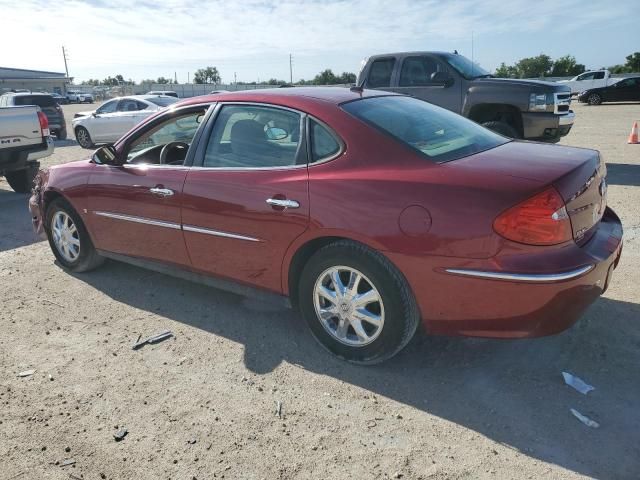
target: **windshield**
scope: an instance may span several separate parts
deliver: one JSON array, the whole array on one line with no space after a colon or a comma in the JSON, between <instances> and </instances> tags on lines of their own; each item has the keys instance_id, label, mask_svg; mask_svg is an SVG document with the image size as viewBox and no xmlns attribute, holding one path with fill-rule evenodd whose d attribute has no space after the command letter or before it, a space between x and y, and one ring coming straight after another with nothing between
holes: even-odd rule
<instances>
[{"instance_id":1,"label":"windshield","mask_svg":"<svg viewBox=\"0 0 640 480\"><path fill-rule=\"evenodd\" d=\"M173 97L156 97L154 98L147 98L146 100L157 105L161 107L166 107L178 101L178 99Z\"/></svg>"},{"instance_id":2,"label":"windshield","mask_svg":"<svg viewBox=\"0 0 640 480\"><path fill-rule=\"evenodd\" d=\"M441 163L461 158L502 145L511 140L488 130L474 122L444 109L411 97L399 96L388 96L362 99L343 104L342 108L349 113L398 140L434 162Z\"/></svg>"},{"instance_id":3,"label":"windshield","mask_svg":"<svg viewBox=\"0 0 640 480\"><path fill-rule=\"evenodd\" d=\"M462 55L456 54L446 54L441 57L460 74L467 79L471 79L480 77L493 76L477 64Z\"/></svg>"}]
</instances>

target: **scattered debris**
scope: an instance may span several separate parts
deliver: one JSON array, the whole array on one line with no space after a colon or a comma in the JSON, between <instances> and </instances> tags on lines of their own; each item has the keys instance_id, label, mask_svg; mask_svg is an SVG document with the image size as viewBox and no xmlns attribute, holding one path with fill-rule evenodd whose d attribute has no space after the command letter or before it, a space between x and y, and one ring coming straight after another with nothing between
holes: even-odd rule
<instances>
[{"instance_id":1,"label":"scattered debris","mask_svg":"<svg viewBox=\"0 0 640 480\"><path fill-rule=\"evenodd\" d=\"M84 480L80 477L76 476L72 474L69 474L69 476L70 480Z\"/></svg>"},{"instance_id":2,"label":"scattered debris","mask_svg":"<svg viewBox=\"0 0 640 480\"><path fill-rule=\"evenodd\" d=\"M591 391L596 389L594 387L586 383L580 378L569 373L563 371L562 373L565 383L573 388L577 391L585 395Z\"/></svg>"},{"instance_id":3,"label":"scattered debris","mask_svg":"<svg viewBox=\"0 0 640 480\"><path fill-rule=\"evenodd\" d=\"M116 442L122 441L128 433L128 430L125 428L123 428L121 429L113 435Z\"/></svg>"},{"instance_id":4,"label":"scattered debris","mask_svg":"<svg viewBox=\"0 0 640 480\"><path fill-rule=\"evenodd\" d=\"M54 377L50 374L48 374L48 377L50 381L54 381Z\"/></svg>"},{"instance_id":5,"label":"scattered debris","mask_svg":"<svg viewBox=\"0 0 640 480\"><path fill-rule=\"evenodd\" d=\"M181 366L187 359L187 357L185 357L181 358L178 362L178 366Z\"/></svg>"},{"instance_id":6,"label":"scattered debris","mask_svg":"<svg viewBox=\"0 0 640 480\"><path fill-rule=\"evenodd\" d=\"M570 410L573 415L584 424L589 427L594 428L599 428L599 423L586 417L576 410L572 408Z\"/></svg>"},{"instance_id":7,"label":"scattered debris","mask_svg":"<svg viewBox=\"0 0 640 480\"><path fill-rule=\"evenodd\" d=\"M196 443L196 439L194 438L193 438L187 441L189 442L186 442L192 445Z\"/></svg>"},{"instance_id":8,"label":"scattered debris","mask_svg":"<svg viewBox=\"0 0 640 480\"><path fill-rule=\"evenodd\" d=\"M60 463L60 467L64 467L66 466L73 465L77 462L73 459L68 459L66 460L65 460Z\"/></svg>"},{"instance_id":9,"label":"scattered debris","mask_svg":"<svg viewBox=\"0 0 640 480\"><path fill-rule=\"evenodd\" d=\"M276 404L276 415L280 418L282 418L282 403L279 401L277 401Z\"/></svg>"},{"instance_id":10,"label":"scattered debris","mask_svg":"<svg viewBox=\"0 0 640 480\"><path fill-rule=\"evenodd\" d=\"M41 299L41 301L54 305L61 307L61 308L65 308L65 306L50 300L46 299Z\"/></svg>"},{"instance_id":11,"label":"scattered debris","mask_svg":"<svg viewBox=\"0 0 640 480\"><path fill-rule=\"evenodd\" d=\"M31 376L37 371L34 369L30 370L28 370L18 373L18 377L26 377Z\"/></svg>"},{"instance_id":12,"label":"scattered debris","mask_svg":"<svg viewBox=\"0 0 640 480\"><path fill-rule=\"evenodd\" d=\"M375 420L371 420L367 421L367 426L368 428L372 428L376 426L377 424Z\"/></svg>"},{"instance_id":13,"label":"scattered debris","mask_svg":"<svg viewBox=\"0 0 640 480\"><path fill-rule=\"evenodd\" d=\"M173 336L172 332L168 330L160 333L156 335L151 336L143 340L140 340L141 336L139 336L136 342L132 347L133 350L136 350L147 344L153 344L158 343Z\"/></svg>"}]
</instances>

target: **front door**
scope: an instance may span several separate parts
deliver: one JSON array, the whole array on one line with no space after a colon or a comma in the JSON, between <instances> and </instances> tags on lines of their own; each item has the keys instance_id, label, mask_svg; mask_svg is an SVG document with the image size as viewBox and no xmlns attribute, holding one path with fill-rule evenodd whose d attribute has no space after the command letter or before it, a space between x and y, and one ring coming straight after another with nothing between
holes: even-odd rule
<instances>
[{"instance_id":1,"label":"front door","mask_svg":"<svg viewBox=\"0 0 640 480\"><path fill-rule=\"evenodd\" d=\"M207 107L199 107L186 111L180 111L158 118L154 123L145 126L140 134L135 133L126 141L118 156L126 162L121 166L96 165L89 179L89 223L97 248L116 253L171 263L183 266L190 266L181 227L181 208L183 201L183 186L189 168L183 164L192 140L203 118Z\"/></svg>"},{"instance_id":2,"label":"front door","mask_svg":"<svg viewBox=\"0 0 640 480\"><path fill-rule=\"evenodd\" d=\"M88 126L93 142L111 142L112 140L119 130L120 126L120 121L117 117L117 107L119 102L118 98L107 102L100 106L94 113L88 121Z\"/></svg>"},{"instance_id":3,"label":"front door","mask_svg":"<svg viewBox=\"0 0 640 480\"><path fill-rule=\"evenodd\" d=\"M194 268L201 272L265 288L277 292L282 292L281 273L283 259L288 247L307 227L309 214L307 160L302 131L303 114L285 109L247 104L228 104L221 106L203 141L203 148L186 178L182 218L185 241Z\"/></svg>"}]
</instances>

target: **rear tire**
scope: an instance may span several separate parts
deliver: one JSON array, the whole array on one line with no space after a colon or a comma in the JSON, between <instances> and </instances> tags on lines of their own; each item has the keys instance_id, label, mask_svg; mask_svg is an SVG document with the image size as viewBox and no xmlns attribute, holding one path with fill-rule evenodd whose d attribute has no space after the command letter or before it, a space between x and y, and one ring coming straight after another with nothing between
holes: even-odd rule
<instances>
[{"instance_id":1,"label":"rear tire","mask_svg":"<svg viewBox=\"0 0 640 480\"><path fill-rule=\"evenodd\" d=\"M515 128L508 124L504 122L498 121L489 121L481 124L482 126L502 135L506 136L510 138L517 139L522 138L518 132Z\"/></svg>"},{"instance_id":2,"label":"rear tire","mask_svg":"<svg viewBox=\"0 0 640 480\"><path fill-rule=\"evenodd\" d=\"M105 259L96 252L90 237L80 217L67 201L62 198L56 198L49 206L46 211L45 230L52 251L57 260L64 268L74 272L85 272L96 268L104 263Z\"/></svg>"},{"instance_id":3,"label":"rear tire","mask_svg":"<svg viewBox=\"0 0 640 480\"><path fill-rule=\"evenodd\" d=\"M17 193L29 193L33 187L33 181L39 169L39 163L33 163L28 165L25 169L5 173L5 178L13 190Z\"/></svg>"},{"instance_id":4,"label":"rear tire","mask_svg":"<svg viewBox=\"0 0 640 480\"><path fill-rule=\"evenodd\" d=\"M93 148L94 144L89 133L86 128L80 126L76 128L75 133L76 139L80 146L87 149Z\"/></svg>"},{"instance_id":5,"label":"rear tire","mask_svg":"<svg viewBox=\"0 0 640 480\"><path fill-rule=\"evenodd\" d=\"M602 99L600 95L596 93L593 93L588 96L588 104L593 106L594 105L599 105L602 103Z\"/></svg>"},{"instance_id":6,"label":"rear tire","mask_svg":"<svg viewBox=\"0 0 640 480\"><path fill-rule=\"evenodd\" d=\"M359 364L376 364L391 358L406 346L416 331L420 316L414 297L404 277L388 259L379 253L355 242L340 241L325 246L313 255L303 269L299 282L298 301L302 314L315 338L327 350L342 359ZM328 300L327 292L333 300Z\"/></svg>"}]
</instances>

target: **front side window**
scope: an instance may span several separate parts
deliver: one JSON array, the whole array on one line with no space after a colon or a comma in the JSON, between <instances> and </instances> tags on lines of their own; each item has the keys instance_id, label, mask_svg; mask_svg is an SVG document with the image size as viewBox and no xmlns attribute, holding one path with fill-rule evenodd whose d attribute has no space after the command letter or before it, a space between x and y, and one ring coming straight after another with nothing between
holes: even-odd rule
<instances>
[{"instance_id":1,"label":"front side window","mask_svg":"<svg viewBox=\"0 0 640 480\"><path fill-rule=\"evenodd\" d=\"M172 117L157 124L131 142L127 149L126 158L127 163L138 164L156 164L179 165L183 164L189 148L206 112L206 108Z\"/></svg>"},{"instance_id":2,"label":"front side window","mask_svg":"<svg viewBox=\"0 0 640 480\"><path fill-rule=\"evenodd\" d=\"M577 78L578 81L591 80L595 79L594 78L595 73L589 73L582 75Z\"/></svg>"},{"instance_id":3,"label":"front side window","mask_svg":"<svg viewBox=\"0 0 640 480\"><path fill-rule=\"evenodd\" d=\"M418 56L416 57L408 57L403 62L400 78L399 85L403 87L420 86L425 86L433 84L432 75L439 71L445 70L443 66L434 59L426 56Z\"/></svg>"},{"instance_id":4,"label":"front side window","mask_svg":"<svg viewBox=\"0 0 640 480\"><path fill-rule=\"evenodd\" d=\"M371 88L390 87L391 83L391 78L395 62L395 58L389 58L385 59L380 59L373 62L370 69L367 81L367 86Z\"/></svg>"},{"instance_id":5,"label":"front side window","mask_svg":"<svg viewBox=\"0 0 640 480\"><path fill-rule=\"evenodd\" d=\"M98 108L96 111L97 114L103 114L114 113L116 110L118 104L118 100L114 100L107 102Z\"/></svg>"},{"instance_id":6,"label":"front side window","mask_svg":"<svg viewBox=\"0 0 640 480\"><path fill-rule=\"evenodd\" d=\"M304 162L303 156L299 155L301 115L292 111L269 107L245 105L225 105L220 110L210 135L204 157L203 166L213 168L261 168L291 166Z\"/></svg>"},{"instance_id":7,"label":"front side window","mask_svg":"<svg viewBox=\"0 0 640 480\"><path fill-rule=\"evenodd\" d=\"M334 136L323 126L315 121L310 120L309 125L310 132L309 133L311 148L311 154L312 162L317 162L331 157L337 154L340 150L340 145Z\"/></svg>"},{"instance_id":8,"label":"front side window","mask_svg":"<svg viewBox=\"0 0 640 480\"><path fill-rule=\"evenodd\" d=\"M470 120L439 107L411 97L399 96L388 96L361 99L343 104L342 108L349 113L373 127L391 136L400 142L412 148L426 158L438 163L454 160L502 145L510 140L487 129Z\"/></svg>"},{"instance_id":9,"label":"front side window","mask_svg":"<svg viewBox=\"0 0 640 480\"><path fill-rule=\"evenodd\" d=\"M158 97L154 98L148 98L147 100L150 102L155 104L160 107L166 107L178 101L178 98L172 97Z\"/></svg>"}]
</instances>

